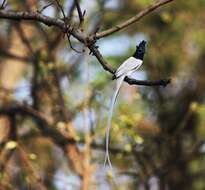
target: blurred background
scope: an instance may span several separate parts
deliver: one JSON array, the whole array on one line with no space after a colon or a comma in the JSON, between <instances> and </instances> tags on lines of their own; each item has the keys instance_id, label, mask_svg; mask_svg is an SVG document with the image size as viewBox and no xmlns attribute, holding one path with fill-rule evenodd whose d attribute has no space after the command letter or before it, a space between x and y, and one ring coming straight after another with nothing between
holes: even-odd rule
<instances>
[{"instance_id":1,"label":"blurred background","mask_svg":"<svg viewBox=\"0 0 205 190\"><path fill-rule=\"evenodd\" d=\"M141 80L156 80L164 78L171 78L171 83L166 87L131 86L124 82L115 107L112 123L110 142L110 154L113 167L113 174L108 167L103 167L105 147L105 134L106 122L110 99L114 90L115 82L111 80L112 75L105 71L99 63L80 42L71 37L72 46L81 53L78 53L71 48L66 38L59 29L34 22L22 22L0 19L0 26L0 190L28 190L32 189L67 190L158 190L205 190L205 62L205 0L195 0L179 1L175 0L146 16L138 22L121 31L97 41L100 51L109 64L116 68L128 57L132 55L138 43L143 39L148 42L147 50L143 65L132 77ZM81 10L86 10L84 28L87 33L93 32L97 28L101 30L107 29L130 18L149 5L157 1L151 0L81 0ZM44 6L54 2L43 0L13 0L7 2L6 10L27 11L40 11L45 15L52 17L62 18L61 10L54 4L42 10ZM78 21L78 15L72 0L61 0L67 19L75 26Z\"/></svg>"}]
</instances>

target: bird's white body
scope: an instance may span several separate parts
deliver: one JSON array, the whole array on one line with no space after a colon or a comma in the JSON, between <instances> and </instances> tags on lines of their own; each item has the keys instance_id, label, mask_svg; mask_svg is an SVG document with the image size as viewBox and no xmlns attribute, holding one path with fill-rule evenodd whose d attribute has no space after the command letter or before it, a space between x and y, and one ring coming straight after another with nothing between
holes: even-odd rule
<instances>
[{"instance_id":1,"label":"bird's white body","mask_svg":"<svg viewBox=\"0 0 205 190\"><path fill-rule=\"evenodd\" d=\"M112 97L111 102L109 109L108 119L107 123L106 132L106 151L104 165L105 165L108 160L109 167L112 168L111 162L109 156L109 136L111 124L111 120L114 106L118 93L123 81L126 76L129 76L134 72L141 66L143 61L134 57L130 57L122 63L115 73L116 81L116 88Z\"/></svg>"},{"instance_id":2,"label":"bird's white body","mask_svg":"<svg viewBox=\"0 0 205 190\"><path fill-rule=\"evenodd\" d=\"M129 58L123 62L117 70L115 74L116 78L118 78L124 75L127 76L131 75L131 74L139 68L142 64L142 60L134 58L135 57L131 57Z\"/></svg>"}]
</instances>

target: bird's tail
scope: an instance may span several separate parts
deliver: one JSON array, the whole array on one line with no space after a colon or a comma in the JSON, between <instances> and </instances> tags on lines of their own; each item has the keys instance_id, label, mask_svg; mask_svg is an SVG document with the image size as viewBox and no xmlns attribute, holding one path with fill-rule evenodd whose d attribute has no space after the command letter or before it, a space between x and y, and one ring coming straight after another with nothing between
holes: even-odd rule
<instances>
[{"instance_id":1,"label":"bird's tail","mask_svg":"<svg viewBox=\"0 0 205 190\"><path fill-rule=\"evenodd\" d=\"M123 74L122 76L117 79L116 82L116 87L111 100L109 110L107 123L106 130L106 149L105 154L104 167L108 161L108 163L110 168L112 169L112 166L109 155L109 138L110 134L111 122L114 106L114 105L116 101L116 99L119 93L120 88L125 77Z\"/></svg>"}]
</instances>

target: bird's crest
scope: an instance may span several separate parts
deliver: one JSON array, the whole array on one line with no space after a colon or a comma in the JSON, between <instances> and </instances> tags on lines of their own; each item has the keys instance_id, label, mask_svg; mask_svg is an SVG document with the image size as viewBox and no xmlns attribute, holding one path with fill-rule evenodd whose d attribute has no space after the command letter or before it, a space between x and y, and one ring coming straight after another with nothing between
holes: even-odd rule
<instances>
[{"instance_id":1,"label":"bird's crest","mask_svg":"<svg viewBox=\"0 0 205 190\"><path fill-rule=\"evenodd\" d=\"M136 46L136 50L133 56L138 59L139 59L143 60L145 52L146 52L146 41L144 40L140 42L138 46Z\"/></svg>"},{"instance_id":2,"label":"bird's crest","mask_svg":"<svg viewBox=\"0 0 205 190\"><path fill-rule=\"evenodd\" d=\"M145 53L146 51L146 43L148 43L144 40L140 42L138 46L136 46L137 52L141 53Z\"/></svg>"}]
</instances>

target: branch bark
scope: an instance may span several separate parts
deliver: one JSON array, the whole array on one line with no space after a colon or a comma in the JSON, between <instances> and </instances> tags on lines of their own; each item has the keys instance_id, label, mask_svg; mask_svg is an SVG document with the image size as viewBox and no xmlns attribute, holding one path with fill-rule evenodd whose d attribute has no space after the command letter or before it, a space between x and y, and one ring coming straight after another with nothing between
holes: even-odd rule
<instances>
[{"instance_id":1,"label":"branch bark","mask_svg":"<svg viewBox=\"0 0 205 190\"><path fill-rule=\"evenodd\" d=\"M171 79L162 79L153 81L145 80L140 80L132 79L128 77L126 77L125 80L128 84L132 85L136 85L151 86L161 86L166 87L171 81Z\"/></svg>"},{"instance_id":2,"label":"branch bark","mask_svg":"<svg viewBox=\"0 0 205 190\"><path fill-rule=\"evenodd\" d=\"M14 102L12 105L8 105L0 108L0 116L3 115L11 115L11 114L15 115L19 115L23 116L30 117L36 122L37 126L43 135L50 138L50 139L64 151L72 168L77 172L79 176L82 176L83 170L82 163L79 161L82 160L80 152L78 152L78 149L74 150L76 142L74 138L70 138L66 137L57 130L56 130L54 125L49 119L44 116L44 114L36 110L29 106L21 104L18 104L14 105Z\"/></svg>"},{"instance_id":3,"label":"branch bark","mask_svg":"<svg viewBox=\"0 0 205 190\"><path fill-rule=\"evenodd\" d=\"M132 79L128 77L127 77L123 80L126 82L131 85L136 85L153 86L161 86L165 87L172 81L169 79L164 79L153 81L144 80L142 81L143 80L138 80ZM113 74L115 73L115 71L105 60L99 51L95 46L96 45L92 45L88 46L90 50L95 56L101 64L104 69L105 70Z\"/></svg>"},{"instance_id":4,"label":"branch bark","mask_svg":"<svg viewBox=\"0 0 205 190\"><path fill-rule=\"evenodd\" d=\"M31 61L31 58L17 55L5 50L0 50L0 56L6 59L12 59L24 62L28 62Z\"/></svg>"},{"instance_id":5,"label":"branch bark","mask_svg":"<svg viewBox=\"0 0 205 190\"><path fill-rule=\"evenodd\" d=\"M84 15L83 14L80 6L78 0L75 0L75 4L77 9L80 22L80 26L84 21Z\"/></svg>"},{"instance_id":6,"label":"branch bark","mask_svg":"<svg viewBox=\"0 0 205 190\"><path fill-rule=\"evenodd\" d=\"M27 20L40 22L48 26L55 26L59 28L63 31L67 33L68 32L69 33L79 41L89 48L90 50L97 59L104 69L114 75L115 71L112 67L112 66L107 63L95 45L96 39L92 36L87 36L82 32L80 30L74 29L70 29L67 31L68 28L63 20L46 16L43 15L37 12L19 12L0 10L0 19L6 19L19 20L19 21L23 20ZM142 11L134 17L125 22L120 25L113 28L106 31L97 34L97 38L101 38L111 34L120 30L126 27L135 22L150 12L163 5L169 2L174 1L172 0L162 0L146 9ZM134 85L156 86L158 85L165 86L170 83L170 79L161 80L155 81L142 81L131 79L130 80L127 76L124 81L128 83L129 84Z\"/></svg>"},{"instance_id":7,"label":"branch bark","mask_svg":"<svg viewBox=\"0 0 205 190\"><path fill-rule=\"evenodd\" d=\"M63 20L56 18L52 18L41 14L37 12L28 12L14 11L10 11L0 10L0 19L8 19L21 21L22 20L35 21L40 22L48 26L55 26L59 28L63 31L70 33L72 35L81 42L84 43L85 40L84 39L82 35L77 32L77 30L70 30L66 31L68 28Z\"/></svg>"},{"instance_id":8,"label":"branch bark","mask_svg":"<svg viewBox=\"0 0 205 190\"><path fill-rule=\"evenodd\" d=\"M0 9L4 9L4 8L6 4L6 0L3 0L2 5L1 3Z\"/></svg>"},{"instance_id":9,"label":"branch bark","mask_svg":"<svg viewBox=\"0 0 205 190\"><path fill-rule=\"evenodd\" d=\"M19 20L30 20L37 21L43 23L48 26L56 26L62 29L64 29L64 21L59 19L53 18L46 16L43 15L37 12L30 12L12 11L0 10L0 18L2 19L6 19Z\"/></svg>"},{"instance_id":10,"label":"branch bark","mask_svg":"<svg viewBox=\"0 0 205 190\"><path fill-rule=\"evenodd\" d=\"M137 14L133 17L132 17L126 21L111 28L104 31L100 32L96 34L96 38L99 39L105 37L114 33L128 27L130 25L138 21L145 16L151 12L155 10L161 6L170 2L175 1L173 0L161 0L146 8Z\"/></svg>"},{"instance_id":11,"label":"branch bark","mask_svg":"<svg viewBox=\"0 0 205 190\"><path fill-rule=\"evenodd\" d=\"M46 118L43 114L29 106L20 104L15 104L17 105L13 105L0 108L0 115L5 115L18 114L24 116L28 116L32 118L37 124L38 128L41 130L42 134L51 138L57 145L64 146L68 143L72 143L71 144L75 143L75 141L74 139L70 139L65 137L53 127L52 128L52 123L50 122L48 118Z\"/></svg>"}]
</instances>

